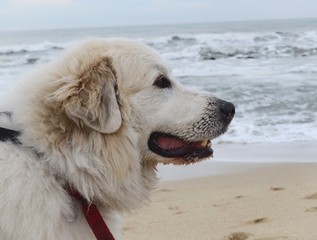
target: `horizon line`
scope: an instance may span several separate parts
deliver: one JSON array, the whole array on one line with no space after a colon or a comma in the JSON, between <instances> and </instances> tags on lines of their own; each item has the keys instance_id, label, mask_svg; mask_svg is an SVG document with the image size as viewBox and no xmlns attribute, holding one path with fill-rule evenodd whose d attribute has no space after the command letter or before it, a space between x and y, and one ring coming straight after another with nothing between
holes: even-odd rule
<instances>
[{"instance_id":1,"label":"horizon line","mask_svg":"<svg viewBox=\"0 0 317 240\"><path fill-rule=\"evenodd\" d=\"M86 26L81 27L77 26L71 27L61 27L41 28L35 29L31 28L25 29L8 29L4 30L0 29L1 34L2 33L13 32L25 32L46 31L50 31L71 30L90 29L111 28L116 28L135 27L139 27L160 26L182 25L197 24L211 24L216 23L214 24L225 23L234 23L255 22L276 21L302 20L313 20L317 19L316 17L306 17L304 18L300 17L298 18L281 18L259 19L236 20L212 21L208 21L186 22L165 23L139 24L130 24L132 25L126 24L113 25L93 26Z\"/></svg>"}]
</instances>

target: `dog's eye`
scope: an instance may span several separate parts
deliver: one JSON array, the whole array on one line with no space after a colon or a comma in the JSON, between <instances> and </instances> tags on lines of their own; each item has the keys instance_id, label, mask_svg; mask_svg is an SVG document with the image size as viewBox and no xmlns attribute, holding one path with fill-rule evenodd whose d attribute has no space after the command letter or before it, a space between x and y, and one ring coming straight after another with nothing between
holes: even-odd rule
<instances>
[{"instance_id":1,"label":"dog's eye","mask_svg":"<svg viewBox=\"0 0 317 240\"><path fill-rule=\"evenodd\" d=\"M169 79L163 76L159 76L155 81L153 85L154 85L160 88L171 88L171 83Z\"/></svg>"}]
</instances>

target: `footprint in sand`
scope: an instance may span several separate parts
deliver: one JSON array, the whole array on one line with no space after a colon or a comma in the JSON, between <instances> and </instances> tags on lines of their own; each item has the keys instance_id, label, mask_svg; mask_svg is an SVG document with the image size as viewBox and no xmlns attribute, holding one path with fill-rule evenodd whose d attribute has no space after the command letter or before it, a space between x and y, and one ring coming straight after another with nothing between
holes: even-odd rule
<instances>
[{"instance_id":1,"label":"footprint in sand","mask_svg":"<svg viewBox=\"0 0 317 240\"><path fill-rule=\"evenodd\" d=\"M312 207L307 209L306 208L305 212L317 212L317 207Z\"/></svg>"},{"instance_id":2,"label":"footprint in sand","mask_svg":"<svg viewBox=\"0 0 317 240\"><path fill-rule=\"evenodd\" d=\"M156 191L163 192L172 192L172 190L163 188L159 189Z\"/></svg>"},{"instance_id":3,"label":"footprint in sand","mask_svg":"<svg viewBox=\"0 0 317 240\"><path fill-rule=\"evenodd\" d=\"M247 240L251 235L251 234L243 232L234 232L236 233L231 233L231 234L223 238L223 240Z\"/></svg>"},{"instance_id":4,"label":"footprint in sand","mask_svg":"<svg viewBox=\"0 0 317 240\"><path fill-rule=\"evenodd\" d=\"M311 200L316 200L317 198L317 193L314 193L314 194L306 196L304 199Z\"/></svg>"},{"instance_id":5,"label":"footprint in sand","mask_svg":"<svg viewBox=\"0 0 317 240\"><path fill-rule=\"evenodd\" d=\"M316 200L317 198L317 193L315 193L311 195L307 195L305 198L304 196L304 199L309 200ZM312 207L307 209L306 208L305 212L317 212L317 207Z\"/></svg>"},{"instance_id":6,"label":"footprint in sand","mask_svg":"<svg viewBox=\"0 0 317 240\"><path fill-rule=\"evenodd\" d=\"M273 191L282 191L286 189L282 187L281 187L271 187L270 190Z\"/></svg>"},{"instance_id":7,"label":"footprint in sand","mask_svg":"<svg viewBox=\"0 0 317 240\"><path fill-rule=\"evenodd\" d=\"M172 212L176 215L178 215L186 212L182 210L177 206L171 206L170 205L169 210L174 211Z\"/></svg>"},{"instance_id":8,"label":"footprint in sand","mask_svg":"<svg viewBox=\"0 0 317 240\"><path fill-rule=\"evenodd\" d=\"M268 222L268 219L266 218L259 218L254 220L253 220L245 222L245 223L249 225L252 224L259 224L263 223Z\"/></svg>"},{"instance_id":9,"label":"footprint in sand","mask_svg":"<svg viewBox=\"0 0 317 240\"><path fill-rule=\"evenodd\" d=\"M223 240L245 240L249 239L249 237L253 236L252 234L243 232L234 232L236 233L231 233L231 234L223 238ZM278 237L272 237L258 238L254 238L252 237L253 240L285 240L289 239L289 238L285 236L282 236Z\"/></svg>"}]
</instances>

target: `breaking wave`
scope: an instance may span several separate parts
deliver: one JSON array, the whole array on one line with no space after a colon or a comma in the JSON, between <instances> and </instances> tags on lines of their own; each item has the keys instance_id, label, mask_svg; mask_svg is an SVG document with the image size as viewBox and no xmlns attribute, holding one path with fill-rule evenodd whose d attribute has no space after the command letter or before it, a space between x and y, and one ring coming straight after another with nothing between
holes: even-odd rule
<instances>
[{"instance_id":1,"label":"breaking wave","mask_svg":"<svg viewBox=\"0 0 317 240\"><path fill-rule=\"evenodd\" d=\"M58 53L62 51L66 46L62 44L58 44L50 42L45 42L40 44L24 45L18 45L6 46L0 47L0 68L15 67L25 65L30 65L38 63L43 63L48 61L54 57Z\"/></svg>"},{"instance_id":2,"label":"breaking wave","mask_svg":"<svg viewBox=\"0 0 317 240\"><path fill-rule=\"evenodd\" d=\"M227 33L184 35L177 35L159 38L147 43L151 46L164 53L167 59L184 58L188 57L195 58L199 60L214 60L228 58L246 59L263 58L280 58L317 56L317 32L313 31L300 33L286 32L250 33L245 32L237 33Z\"/></svg>"},{"instance_id":3,"label":"breaking wave","mask_svg":"<svg viewBox=\"0 0 317 240\"><path fill-rule=\"evenodd\" d=\"M22 55L28 54L29 53L41 53L59 50L63 50L65 47L65 45L48 42L43 42L45 43L30 45L21 45L5 46L0 48L0 56Z\"/></svg>"}]
</instances>

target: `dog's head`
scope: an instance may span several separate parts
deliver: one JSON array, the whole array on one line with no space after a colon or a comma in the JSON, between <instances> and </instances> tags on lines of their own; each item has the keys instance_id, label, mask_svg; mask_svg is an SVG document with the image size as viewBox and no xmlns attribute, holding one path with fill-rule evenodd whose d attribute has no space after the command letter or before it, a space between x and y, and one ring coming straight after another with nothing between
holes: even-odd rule
<instances>
[{"instance_id":1,"label":"dog's head","mask_svg":"<svg viewBox=\"0 0 317 240\"><path fill-rule=\"evenodd\" d=\"M102 134L115 135L124 125L128 125L139 134L138 145L143 162L158 162L180 164L187 164L212 156L211 140L225 132L235 113L235 109L233 104L216 98L209 93L190 90L174 79L169 68L156 51L147 46L130 40L117 39L115 40L95 40L86 42L71 51L66 57L64 63L69 61L72 65L63 67L68 74L62 77L62 83L52 96L63 104L67 117L80 128L93 130Z\"/></svg>"}]
</instances>

